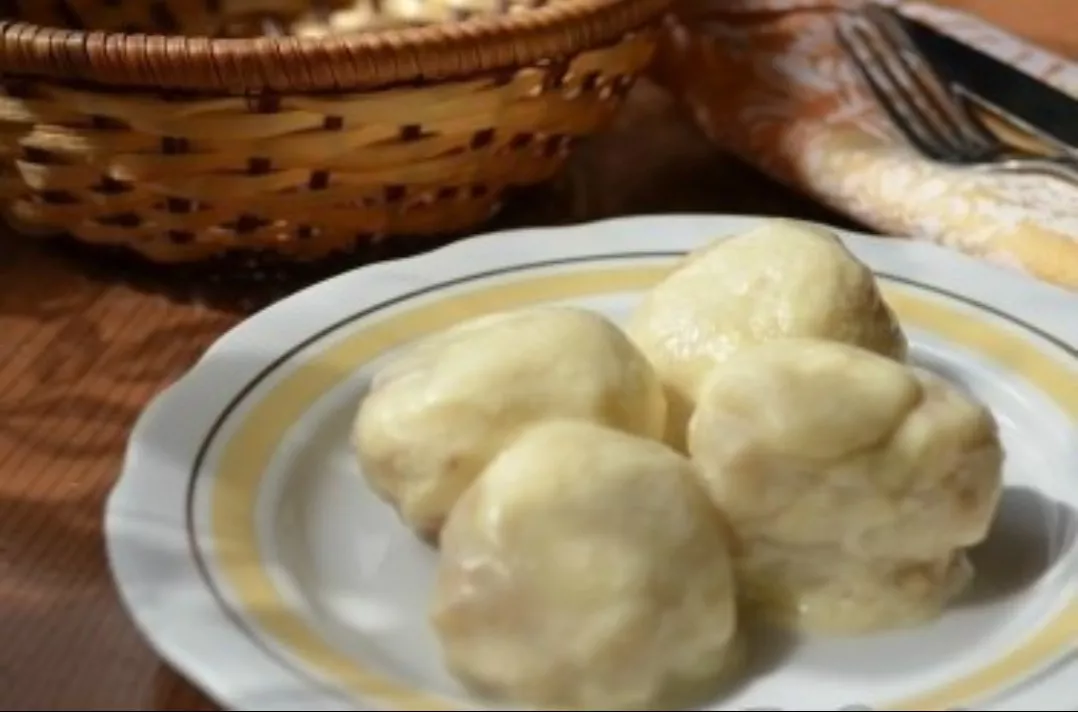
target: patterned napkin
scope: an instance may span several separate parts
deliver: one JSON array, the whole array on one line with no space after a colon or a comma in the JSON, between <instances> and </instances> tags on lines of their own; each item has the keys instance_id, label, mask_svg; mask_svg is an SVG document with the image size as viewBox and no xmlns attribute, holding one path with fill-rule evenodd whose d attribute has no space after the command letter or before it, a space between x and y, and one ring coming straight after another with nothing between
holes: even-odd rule
<instances>
[{"instance_id":1,"label":"patterned napkin","mask_svg":"<svg viewBox=\"0 0 1078 712\"><path fill-rule=\"evenodd\" d=\"M834 35L835 12L861 4L858 0L684 0L677 18L671 22L660 55L659 78L683 99L711 140L779 180L886 234L918 236L1000 263L1078 291L1078 188L1043 176L989 175L928 162L907 146L891 126L838 47ZM921 2L900 2L902 10L1078 97L1078 66L969 15Z\"/></svg>"}]
</instances>

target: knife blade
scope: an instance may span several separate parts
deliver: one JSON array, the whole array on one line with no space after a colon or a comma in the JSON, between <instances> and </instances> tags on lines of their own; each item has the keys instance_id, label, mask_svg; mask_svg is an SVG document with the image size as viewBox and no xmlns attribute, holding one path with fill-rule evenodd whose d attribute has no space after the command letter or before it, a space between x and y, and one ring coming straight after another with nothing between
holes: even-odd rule
<instances>
[{"instance_id":1,"label":"knife blade","mask_svg":"<svg viewBox=\"0 0 1078 712\"><path fill-rule=\"evenodd\" d=\"M1017 119L1016 123L1040 133L1074 152L1078 152L1078 100L1011 66L926 24L891 9L890 14L896 19L918 51L940 77L961 93L965 93L1003 114Z\"/></svg>"}]
</instances>

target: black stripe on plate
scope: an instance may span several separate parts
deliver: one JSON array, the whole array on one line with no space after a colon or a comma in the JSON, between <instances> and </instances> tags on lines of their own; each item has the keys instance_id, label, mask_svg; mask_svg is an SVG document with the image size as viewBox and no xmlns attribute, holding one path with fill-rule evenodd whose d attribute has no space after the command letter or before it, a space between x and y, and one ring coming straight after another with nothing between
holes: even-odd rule
<instances>
[{"instance_id":1,"label":"black stripe on plate","mask_svg":"<svg viewBox=\"0 0 1078 712\"><path fill-rule=\"evenodd\" d=\"M197 483L208 453L222 426L247 396L275 371L305 348L341 329L384 310L434 292L494 277L543 268L607 261L674 259L684 256L684 251L644 252L605 254L532 262L477 273L434 284L402 294L353 313L318 331L296 344L265 367L242 387L216 419L203 440L188 476L185 508L188 543L200 576L220 608L240 631L268 657L323 693L347 704L353 701L335 686L323 682L307 671L292 664L290 660L265 642L221 592L209 572L209 567L195 540L194 527L194 502ZM887 281L903 284L936 294L996 316L1053 345L1078 361L1078 349L1058 338L999 309L945 289L884 272L876 272L877 276Z\"/></svg>"}]
</instances>

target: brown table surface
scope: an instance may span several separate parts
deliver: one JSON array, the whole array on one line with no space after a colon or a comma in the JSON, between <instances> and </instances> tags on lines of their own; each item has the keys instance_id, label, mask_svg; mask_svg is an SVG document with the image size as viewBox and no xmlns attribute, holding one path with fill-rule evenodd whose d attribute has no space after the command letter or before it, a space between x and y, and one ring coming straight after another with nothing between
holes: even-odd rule
<instances>
[{"instance_id":1,"label":"brown table surface","mask_svg":"<svg viewBox=\"0 0 1078 712\"><path fill-rule=\"evenodd\" d=\"M316 276L311 274L255 285L224 287L208 276L175 275L61 246L35 243L0 233L0 479L0 709L211 710L217 707L161 663L133 628L119 602L107 568L102 537L102 505L117 473L128 431L147 400L185 371L211 342L253 310ZM844 220L784 189L710 148L653 87L637 90L617 128L573 157L574 190L545 189L524 197L500 222L508 224L548 223L632 213L698 211L790 215L842 224ZM1078 56L1078 0L949 0L947 4L967 8L1070 56Z\"/></svg>"}]
</instances>

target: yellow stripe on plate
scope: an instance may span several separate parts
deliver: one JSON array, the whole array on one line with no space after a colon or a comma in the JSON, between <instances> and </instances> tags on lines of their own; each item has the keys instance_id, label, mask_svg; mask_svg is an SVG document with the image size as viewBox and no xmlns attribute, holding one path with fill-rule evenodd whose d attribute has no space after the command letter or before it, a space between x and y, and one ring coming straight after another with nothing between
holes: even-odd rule
<instances>
[{"instance_id":1,"label":"yellow stripe on plate","mask_svg":"<svg viewBox=\"0 0 1078 712\"><path fill-rule=\"evenodd\" d=\"M260 558L255 523L255 511L260 482L287 430L320 398L374 358L406 342L482 314L544 302L647 289L669 271L667 266L572 270L552 275L526 276L460 293L379 319L305 360L252 406L224 446L215 470L211 495L211 531L214 557L244 616L288 656L308 670L355 696L376 699L383 705L406 710L458 710L456 704L421 691L369 669L333 648L282 600ZM905 325L918 327L1000 363L1034 385L1078 421L1078 389L1073 388L1076 376L1064 363L1029 340L977 315L904 288L886 287L887 298ZM939 710L963 705L1018 681L1078 639L1078 600L1041 630L992 664L934 690L886 705L888 710Z\"/></svg>"}]
</instances>

